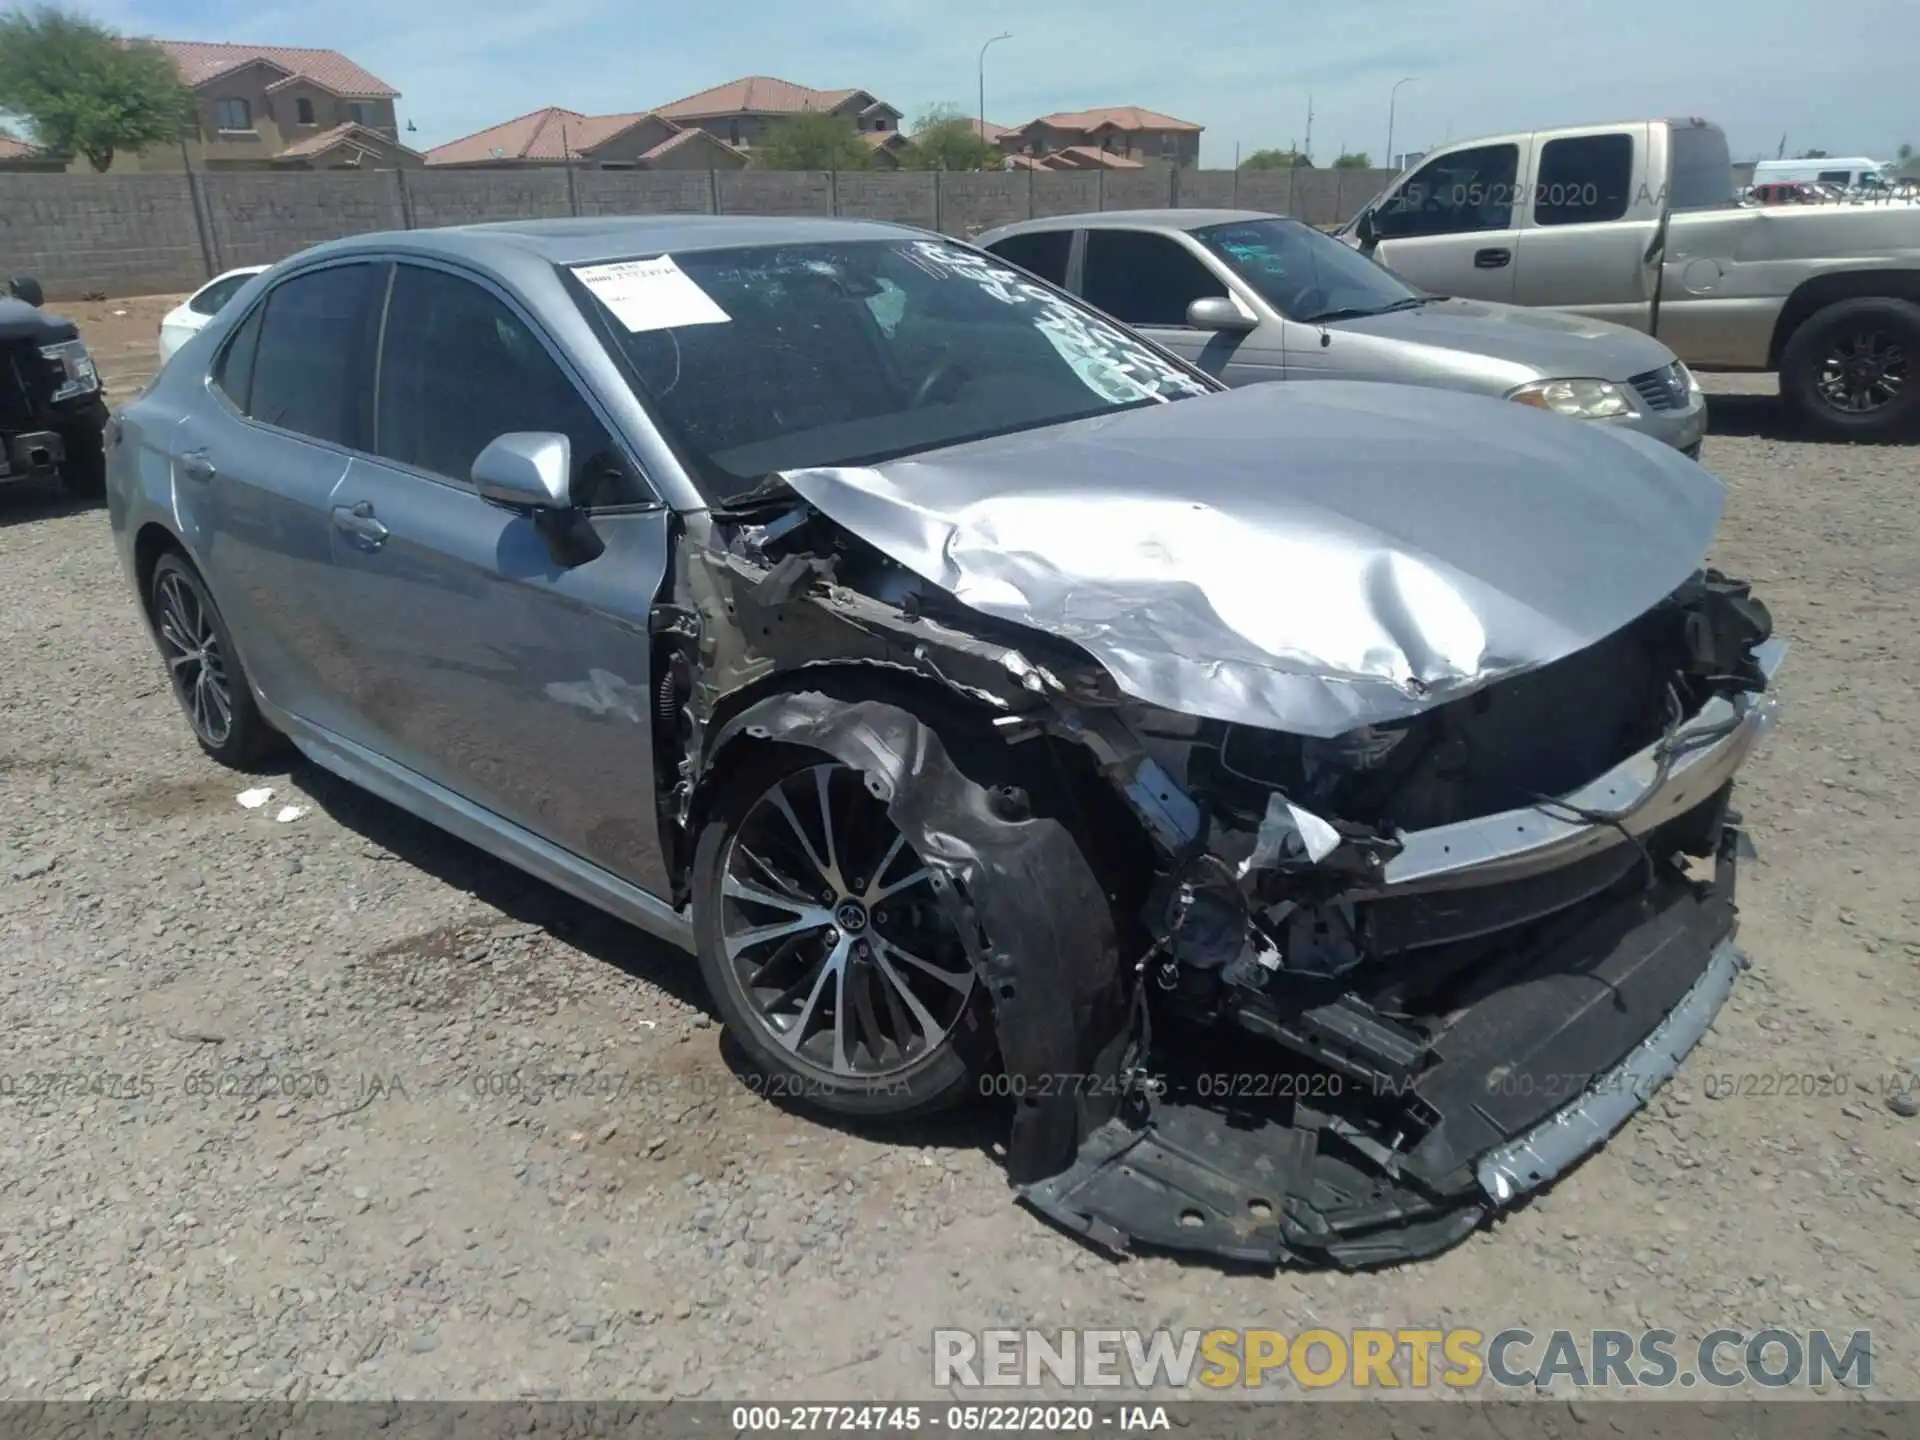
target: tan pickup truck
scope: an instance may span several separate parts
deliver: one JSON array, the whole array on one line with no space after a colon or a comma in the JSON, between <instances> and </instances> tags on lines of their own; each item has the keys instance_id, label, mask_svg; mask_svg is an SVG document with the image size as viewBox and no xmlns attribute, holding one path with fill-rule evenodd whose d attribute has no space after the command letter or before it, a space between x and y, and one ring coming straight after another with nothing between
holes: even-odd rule
<instances>
[{"instance_id":1,"label":"tan pickup truck","mask_svg":"<svg viewBox=\"0 0 1920 1440\"><path fill-rule=\"evenodd\" d=\"M1783 402L1819 432L1836 438L1885 439L1920 431L1920 205L1898 199L1783 208L1738 205L1725 134L1703 119L1669 119L1574 127L1465 140L1430 153L1338 232L1340 236L1429 292L1578 312L1653 333L1690 366L1701 370L1778 371Z\"/></svg>"}]
</instances>

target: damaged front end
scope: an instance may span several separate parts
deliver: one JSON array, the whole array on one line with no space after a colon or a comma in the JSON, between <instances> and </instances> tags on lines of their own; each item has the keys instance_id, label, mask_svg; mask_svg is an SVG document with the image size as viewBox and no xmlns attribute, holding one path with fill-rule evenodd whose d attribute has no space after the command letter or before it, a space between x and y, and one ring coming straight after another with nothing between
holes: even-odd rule
<instances>
[{"instance_id":1,"label":"damaged front end","mask_svg":"<svg viewBox=\"0 0 1920 1440\"><path fill-rule=\"evenodd\" d=\"M1115 1249L1134 1243L1202 1251L1248 1263L1302 1261L1360 1268L1436 1253L1599 1146L1674 1070L1724 1002L1738 964L1734 877L1745 840L1729 801L1734 775L1775 714L1767 686L1784 650L1745 587L1704 571L1628 628L1557 662L1404 720L1324 741L1168 716L1137 715L1141 742L1209 818L1203 849L1169 865L1156 898L1155 943L1142 968L1153 1020L1148 1084L1087 1135L1070 1165L1021 1187L1025 1201L1060 1224Z\"/></svg>"},{"instance_id":2,"label":"damaged front end","mask_svg":"<svg viewBox=\"0 0 1920 1440\"><path fill-rule=\"evenodd\" d=\"M1688 495L1687 530L1605 595L1569 599L1582 574L1544 578L1529 611L1519 566L1481 595L1468 572L1397 559L1356 569L1398 654L1358 675L1221 637L1220 606L1149 586L1123 658L1088 639L1116 635L1123 586L1061 587L1048 625L1031 622L1037 548L996 551L997 575L955 565L986 543L929 513L873 515L874 484L816 471L750 512L695 518L655 625L662 682L658 788L669 835L690 846L711 781L740 742L804 744L856 769L923 862L988 994L1014 1116L1007 1168L1027 1205L1095 1243L1180 1248L1244 1262L1370 1266L1438 1252L1599 1145L1673 1071L1724 1002L1736 970L1734 876L1745 839L1729 802L1735 774L1775 714L1768 686L1784 650L1747 587L1707 569L1657 588L1658 568L1711 533L1718 506ZM1464 606L1481 663L1440 674L1464 651L1431 633L1437 615L1459 636ZM1176 659L1161 664L1143 645L1155 625L1175 633ZM1171 704L1211 673L1225 687L1205 704Z\"/></svg>"}]
</instances>

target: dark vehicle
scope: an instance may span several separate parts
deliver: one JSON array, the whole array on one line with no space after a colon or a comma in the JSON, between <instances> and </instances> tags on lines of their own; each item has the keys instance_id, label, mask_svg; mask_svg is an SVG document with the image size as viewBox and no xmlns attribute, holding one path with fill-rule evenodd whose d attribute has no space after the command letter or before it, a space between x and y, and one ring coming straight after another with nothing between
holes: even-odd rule
<instances>
[{"instance_id":1,"label":"dark vehicle","mask_svg":"<svg viewBox=\"0 0 1920 1440\"><path fill-rule=\"evenodd\" d=\"M1743 585L1704 568L1724 490L1704 467L1644 435L1440 388L1335 380L1231 389L1060 291L958 241L878 221L614 216L361 236L310 249L252 282L115 417L107 507L127 574L200 747L239 767L281 739L336 774L693 953L739 1053L782 1098L845 1117L898 1118L985 1094L1011 1103L1008 1169L1029 1205L1094 1240L1358 1266L1434 1253L1598 1148L1692 1048L1735 983L1736 773L1773 715L1771 619Z\"/></svg>"},{"instance_id":2,"label":"dark vehicle","mask_svg":"<svg viewBox=\"0 0 1920 1440\"><path fill-rule=\"evenodd\" d=\"M103 434L108 416L95 367L74 323L41 310L42 288L32 279L14 279L0 298L0 484L57 476L74 496L97 496L104 491L105 469Z\"/></svg>"}]
</instances>

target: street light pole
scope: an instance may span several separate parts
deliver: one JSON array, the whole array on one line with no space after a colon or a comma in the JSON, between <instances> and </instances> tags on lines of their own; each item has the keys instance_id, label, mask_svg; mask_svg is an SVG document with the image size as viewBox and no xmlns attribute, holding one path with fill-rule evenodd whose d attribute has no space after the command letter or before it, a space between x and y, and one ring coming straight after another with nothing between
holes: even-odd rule
<instances>
[{"instance_id":1,"label":"street light pole","mask_svg":"<svg viewBox=\"0 0 1920 1440\"><path fill-rule=\"evenodd\" d=\"M1393 139L1395 112L1395 105L1397 98L1397 92L1400 87L1416 77L1403 77L1392 86L1390 92L1389 119L1385 160L1385 166L1390 169L1394 168L1393 149Z\"/></svg>"},{"instance_id":2,"label":"street light pole","mask_svg":"<svg viewBox=\"0 0 1920 1440\"><path fill-rule=\"evenodd\" d=\"M1005 39L1012 38L1011 32L1004 32L991 38L982 45L979 55L979 109L978 120L979 126L978 135L982 142L986 141L985 128L986 130L984 91L984 62L987 50L992 44Z\"/></svg>"}]
</instances>

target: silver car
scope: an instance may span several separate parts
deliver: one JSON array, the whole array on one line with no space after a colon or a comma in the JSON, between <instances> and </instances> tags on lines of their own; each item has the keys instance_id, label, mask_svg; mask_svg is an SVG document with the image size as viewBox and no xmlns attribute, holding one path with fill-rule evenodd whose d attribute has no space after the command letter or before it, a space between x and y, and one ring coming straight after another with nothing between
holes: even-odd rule
<instances>
[{"instance_id":1,"label":"silver car","mask_svg":"<svg viewBox=\"0 0 1920 1440\"><path fill-rule=\"evenodd\" d=\"M1252 211L1163 209L1056 216L990 229L976 244L1071 292L1230 383L1331 378L1421 384L1498 396L1565 415L1637 430L1697 458L1708 421L1704 396L1689 370L1658 340L1628 328L1565 313L1427 294L1351 248L1296 220Z\"/></svg>"},{"instance_id":2,"label":"silver car","mask_svg":"<svg viewBox=\"0 0 1920 1440\"><path fill-rule=\"evenodd\" d=\"M1746 586L1703 568L1723 493L1706 470L1639 435L1442 390L1345 382L1232 390L1073 299L960 242L894 224L765 218L657 217L552 221L361 236L308 250L248 285L114 422L109 513L128 575L194 737L219 762L256 766L283 741L326 769L695 955L719 1014L772 1093L838 1116L897 1117L984 1095L1010 1106L1009 1173L1029 1206L1080 1234L1251 1260L1365 1265L1436 1252L1598 1146L1695 1043L1734 983L1735 774L1768 721L1779 644Z\"/></svg>"}]
</instances>

